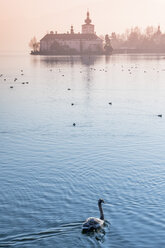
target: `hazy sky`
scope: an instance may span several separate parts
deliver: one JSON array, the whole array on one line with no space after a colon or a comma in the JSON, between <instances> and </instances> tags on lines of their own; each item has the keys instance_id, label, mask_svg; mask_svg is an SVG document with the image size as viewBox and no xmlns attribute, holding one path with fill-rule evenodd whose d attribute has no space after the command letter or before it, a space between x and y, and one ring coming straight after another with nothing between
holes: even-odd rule
<instances>
[{"instance_id":1,"label":"hazy sky","mask_svg":"<svg viewBox=\"0 0 165 248\"><path fill-rule=\"evenodd\" d=\"M160 24L162 31L165 31L165 0L0 0L0 50L27 50L29 41L34 35L35 35L39 41L46 33L46 32L51 30L61 32L66 32L70 30L70 26L73 25L75 32L79 32L86 16L87 9L89 9L91 15L92 23L95 24L95 30L98 35L114 32L124 32L126 28L130 28L138 25L144 29L147 25L152 25L156 26Z\"/></svg>"}]
</instances>

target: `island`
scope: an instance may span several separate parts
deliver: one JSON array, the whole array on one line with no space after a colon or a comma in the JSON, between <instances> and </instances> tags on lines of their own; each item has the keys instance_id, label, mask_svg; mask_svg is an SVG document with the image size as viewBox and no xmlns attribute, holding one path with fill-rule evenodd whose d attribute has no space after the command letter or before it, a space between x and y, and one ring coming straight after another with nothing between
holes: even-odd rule
<instances>
[{"instance_id":1,"label":"island","mask_svg":"<svg viewBox=\"0 0 165 248\"><path fill-rule=\"evenodd\" d=\"M93 55L97 55L110 54L113 50L112 46L111 45L110 39L108 35L105 36L105 40L102 38L96 35L95 31L95 27L91 22L89 11L87 11L87 18L86 16L85 22L82 26L82 31L78 33L75 33L74 30L73 25L71 26L70 31L71 32L63 33L59 33L56 31L51 31L44 36L40 41L41 42L37 42L35 38L31 41L30 45L33 49L30 54L37 55L86 55L84 54Z\"/></svg>"}]
</instances>

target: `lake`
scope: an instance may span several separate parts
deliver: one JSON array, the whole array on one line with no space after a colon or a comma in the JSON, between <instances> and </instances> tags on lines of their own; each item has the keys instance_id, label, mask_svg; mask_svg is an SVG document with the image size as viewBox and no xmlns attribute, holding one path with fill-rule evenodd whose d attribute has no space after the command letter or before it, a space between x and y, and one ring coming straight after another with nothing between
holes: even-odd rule
<instances>
[{"instance_id":1,"label":"lake","mask_svg":"<svg viewBox=\"0 0 165 248\"><path fill-rule=\"evenodd\" d=\"M0 220L0 247L33 248L41 247L54 248L69 247L158 248L165 247L165 143L165 54L120 55L87 57L43 56L32 56L21 53L17 54L1 53L0 58ZM103 231L96 233L82 234L81 230L83 222L90 216L99 217L99 212L97 204L99 198L103 198L105 202L103 206L106 223Z\"/></svg>"}]
</instances>

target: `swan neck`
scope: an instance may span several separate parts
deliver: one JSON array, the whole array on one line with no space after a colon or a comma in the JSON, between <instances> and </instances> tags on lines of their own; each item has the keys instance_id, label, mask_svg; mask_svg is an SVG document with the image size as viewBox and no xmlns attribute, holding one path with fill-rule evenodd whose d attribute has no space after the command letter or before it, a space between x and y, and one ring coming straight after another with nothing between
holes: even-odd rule
<instances>
[{"instance_id":1,"label":"swan neck","mask_svg":"<svg viewBox=\"0 0 165 248\"><path fill-rule=\"evenodd\" d=\"M102 207L101 203L98 204L100 213L100 219L103 220L104 220L104 216Z\"/></svg>"}]
</instances>

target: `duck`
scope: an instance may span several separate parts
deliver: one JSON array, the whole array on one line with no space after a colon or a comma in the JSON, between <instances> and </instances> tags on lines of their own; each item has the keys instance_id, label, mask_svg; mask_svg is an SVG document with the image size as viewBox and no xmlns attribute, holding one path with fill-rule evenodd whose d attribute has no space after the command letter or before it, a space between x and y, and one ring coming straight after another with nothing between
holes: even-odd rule
<instances>
[{"instance_id":1,"label":"duck","mask_svg":"<svg viewBox=\"0 0 165 248\"><path fill-rule=\"evenodd\" d=\"M83 233L87 232L96 231L102 228L103 228L103 227L105 223L103 211L102 207L102 203L105 203L103 199L99 199L98 201L98 205L100 213L100 218L92 217L87 218L85 222L83 223L82 230Z\"/></svg>"}]
</instances>

